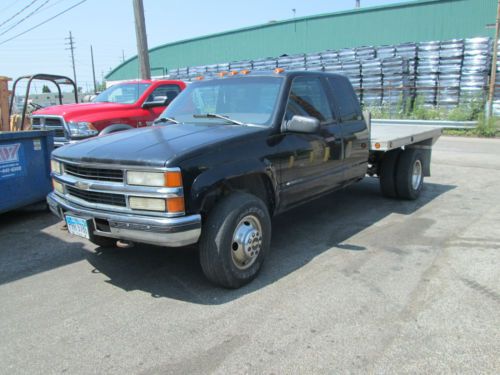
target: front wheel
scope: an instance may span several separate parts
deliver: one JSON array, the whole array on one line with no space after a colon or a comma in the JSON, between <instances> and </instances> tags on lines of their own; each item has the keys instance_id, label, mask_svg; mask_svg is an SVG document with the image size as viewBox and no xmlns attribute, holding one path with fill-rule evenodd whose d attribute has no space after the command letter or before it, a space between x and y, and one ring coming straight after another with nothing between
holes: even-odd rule
<instances>
[{"instance_id":1,"label":"front wheel","mask_svg":"<svg viewBox=\"0 0 500 375\"><path fill-rule=\"evenodd\" d=\"M238 288L248 283L256 277L270 248L271 230L271 222L268 210L263 201L251 194L236 192L224 198L211 210L204 226L200 240L200 262L204 273L209 280L218 285L229 288Z\"/></svg>"}]
</instances>

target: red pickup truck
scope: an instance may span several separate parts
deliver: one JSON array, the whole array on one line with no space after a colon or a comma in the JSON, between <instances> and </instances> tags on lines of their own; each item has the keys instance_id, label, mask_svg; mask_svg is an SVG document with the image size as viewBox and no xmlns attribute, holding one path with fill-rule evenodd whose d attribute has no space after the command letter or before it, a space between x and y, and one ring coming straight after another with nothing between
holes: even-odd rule
<instances>
[{"instance_id":1,"label":"red pickup truck","mask_svg":"<svg viewBox=\"0 0 500 375\"><path fill-rule=\"evenodd\" d=\"M54 144L58 146L98 135L102 135L149 125L160 115L165 108L186 86L184 82L176 80L140 80L120 83L112 86L101 93L90 103L86 103L52 106L34 112L32 116L32 125L33 129L55 130Z\"/></svg>"}]
</instances>

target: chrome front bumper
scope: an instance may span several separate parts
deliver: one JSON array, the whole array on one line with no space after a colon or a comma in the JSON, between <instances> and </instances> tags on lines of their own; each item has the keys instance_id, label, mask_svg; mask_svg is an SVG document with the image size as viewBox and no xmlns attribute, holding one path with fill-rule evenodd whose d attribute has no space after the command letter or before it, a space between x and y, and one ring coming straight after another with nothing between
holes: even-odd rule
<instances>
[{"instance_id":1,"label":"chrome front bumper","mask_svg":"<svg viewBox=\"0 0 500 375\"><path fill-rule=\"evenodd\" d=\"M90 209L77 205L62 198L51 192L47 197L47 202L51 210L55 215L64 220L64 214L69 213L86 218L92 219L94 223L93 234L100 236L170 247L178 247L193 244L197 242L201 233L201 215L194 215L171 218L157 217L119 213L115 213Z\"/></svg>"}]
</instances>

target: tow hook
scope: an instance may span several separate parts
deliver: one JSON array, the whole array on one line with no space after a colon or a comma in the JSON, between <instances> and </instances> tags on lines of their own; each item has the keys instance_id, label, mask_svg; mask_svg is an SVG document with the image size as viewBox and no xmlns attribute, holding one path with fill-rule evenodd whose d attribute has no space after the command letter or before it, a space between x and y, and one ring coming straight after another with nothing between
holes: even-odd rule
<instances>
[{"instance_id":1,"label":"tow hook","mask_svg":"<svg viewBox=\"0 0 500 375\"><path fill-rule=\"evenodd\" d=\"M128 248L133 248L135 245L135 243L130 241L124 240L117 240L116 245L119 248L127 249Z\"/></svg>"}]
</instances>

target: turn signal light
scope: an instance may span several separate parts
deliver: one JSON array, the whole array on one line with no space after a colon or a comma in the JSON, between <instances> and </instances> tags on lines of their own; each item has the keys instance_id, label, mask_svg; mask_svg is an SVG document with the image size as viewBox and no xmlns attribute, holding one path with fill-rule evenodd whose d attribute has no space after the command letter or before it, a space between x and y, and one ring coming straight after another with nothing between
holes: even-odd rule
<instances>
[{"instance_id":1,"label":"turn signal light","mask_svg":"<svg viewBox=\"0 0 500 375\"><path fill-rule=\"evenodd\" d=\"M184 198L182 197L176 197L172 198L168 198L166 199L167 205L167 212L179 213L183 213L185 211Z\"/></svg>"},{"instance_id":2,"label":"turn signal light","mask_svg":"<svg viewBox=\"0 0 500 375\"><path fill-rule=\"evenodd\" d=\"M169 171L164 174L165 182L164 186L169 187L182 187L182 176L180 171Z\"/></svg>"}]
</instances>

